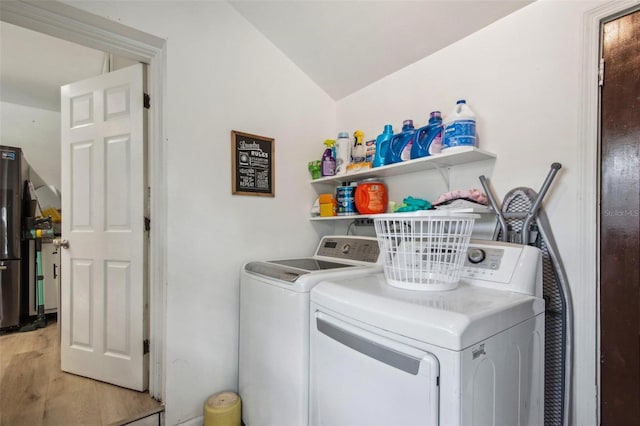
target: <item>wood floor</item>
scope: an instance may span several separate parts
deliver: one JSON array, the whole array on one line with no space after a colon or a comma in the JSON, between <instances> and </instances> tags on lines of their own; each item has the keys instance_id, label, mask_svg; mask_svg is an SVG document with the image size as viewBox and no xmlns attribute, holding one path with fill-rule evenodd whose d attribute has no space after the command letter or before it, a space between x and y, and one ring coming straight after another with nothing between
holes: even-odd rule
<instances>
[{"instance_id":1,"label":"wood floor","mask_svg":"<svg viewBox=\"0 0 640 426\"><path fill-rule=\"evenodd\" d=\"M0 426L72 426L76 425L93 426L124 424L129 420L161 409L161 403L152 399L147 392L137 392L60 371L60 355L57 325L55 321L50 321L46 328L24 333L13 333L0 336Z\"/></svg>"}]
</instances>

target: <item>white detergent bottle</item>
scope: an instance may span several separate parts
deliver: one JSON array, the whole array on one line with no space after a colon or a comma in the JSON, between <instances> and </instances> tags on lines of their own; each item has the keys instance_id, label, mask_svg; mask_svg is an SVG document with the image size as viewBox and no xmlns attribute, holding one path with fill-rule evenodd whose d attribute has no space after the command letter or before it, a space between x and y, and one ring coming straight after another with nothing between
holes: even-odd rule
<instances>
[{"instance_id":1,"label":"white detergent bottle","mask_svg":"<svg viewBox=\"0 0 640 426\"><path fill-rule=\"evenodd\" d=\"M476 122L475 115L464 99L458 100L455 109L443 119L443 130L442 151L445 152L454 148L465 147L472 147L477 146L476 129Z\"/></svg>"},{"instance_id":2,"label":"white detergent bottle","mask_svg":"<svg viewBox=\"0 0 640 426\"><path fill-rule=\"evenodd\" d=\"M336 168L335 175L342 175L346 174L347 168L351 161L351 140L348 132L340 132L336 141Z\"/></svg>"}]
</instances>

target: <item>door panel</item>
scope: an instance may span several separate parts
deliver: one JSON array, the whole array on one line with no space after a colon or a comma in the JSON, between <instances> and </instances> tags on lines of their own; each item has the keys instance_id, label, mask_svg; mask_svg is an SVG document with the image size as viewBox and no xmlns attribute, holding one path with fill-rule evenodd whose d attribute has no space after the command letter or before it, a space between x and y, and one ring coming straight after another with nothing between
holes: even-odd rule
<instances>
[{"instance_id":1,"label":"door panel","mask_svg":"<svg viewBox=\"0 0 640 426\"><path fill-rule=\"evenodd\" d=\"M93 325L93 307L94 303L93 290L94 286L93 277L93 261L84 259L73 259L72 264L70 286L70 292L73 296L70 301L70 320L72 325L70 342L74 348L81 348L87 350L94 350Z\"/></svg>"},{"instance_id":2,"label":"door panel","mask_svg":"<svg viewBox=\"0 0 640 426\"><path fill-rule=\"evenodd\" d=\"M603 27L603 57L605 62L604 79L601 96L601 188L600 259L601 382L601 412L603 425L623 425L640 418L640 271L638 260L640 256L640 56L640 11L606 22Z\"/></svg>"},{"instance_id":3,"label":"door panel","mask_svg":"<svg viewBox=\"0 0 640 426\"><path fill-rule=\"evenodd\" d=\"M62 251L61 364L63 370L136 390L145 390L147 385L148 359L143 350L144 290L146 283L145 269L144 194L143 68L141 64L62 87L62 211L71 213L61 221L63 238L69 241L69 248Z\"/></svg>"},{"instance_id":4,"label":"door panel","mask_svg":"<svg viewBox=\"0 0 640 426\"><path fill-rule=\"evenodd\" d=\"M310 424L319 425L437 425L439 416L439 364L434 355L363 329L322 312L316 312L312 321L310 337Z\"/></svg>"},{"instance_id":5,"label":"door panel","mask_svg":"<svg viewBox=\"0 0 640 426\"><path fill-rule=\"evenodd\" d=\"M106 139L106 162L105 166L106 170L106 226L107 231L131 231L132 227L131 220L131 203L130 184L131 178L130 137L127 135Z\"/></svg>"},{"instance_id":6,"label":"door panel","mask_svg":"<svg viewBox=\"0 0 640 426\"><path fill-rule=\"evenodd\" d=\"M130 311L131 297L131 267L130 262L126 262L108 261L106 265L105 278L107 283L106 290L106 304L107 310L105 316L106 352L112 355L123 356L131 356L131 342L127 337L131 324Z\"/></svg>"},{"instance_id":7,"label":"door panel","mask_svg":"<svg viewBox=\"0 0 640 426\"><path fill-rule=\"evenodd\" d=\"M92 231L92 211L93 199L92 192L93 172L92 168L93 162L93 143L88 141L71 144L71 167L69 171L71 178L71 196L74 201L71 206L71 230L76 231Z\"/></svg>"}]
</instances>

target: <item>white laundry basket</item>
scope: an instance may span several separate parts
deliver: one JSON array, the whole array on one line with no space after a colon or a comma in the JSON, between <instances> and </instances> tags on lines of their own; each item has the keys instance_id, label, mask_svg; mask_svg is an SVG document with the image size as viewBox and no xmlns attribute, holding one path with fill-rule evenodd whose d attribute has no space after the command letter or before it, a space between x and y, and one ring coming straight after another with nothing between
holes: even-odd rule
<instances>
[{"instance_id":1,"label":"white laundry basket","mask_svg":"<svg viewBox=\"0 0 640 426\"><path fill-rule=\"evenodd\" d=\"M384 272L386 280L391 286L415 290L436 291L451 290L457 287L464 263L475 219L480 216L475 214L463 214L446 211L420 211L408 213L382 214L374 216L374 224L380 251L383 257Z\"/></svg>"}]
</instances>

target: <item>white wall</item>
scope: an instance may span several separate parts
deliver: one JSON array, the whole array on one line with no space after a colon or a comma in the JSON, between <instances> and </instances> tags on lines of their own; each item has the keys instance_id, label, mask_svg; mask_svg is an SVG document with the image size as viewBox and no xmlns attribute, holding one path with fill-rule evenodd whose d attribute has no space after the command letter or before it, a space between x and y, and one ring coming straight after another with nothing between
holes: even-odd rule
<instances>
[{"instance_id":1,"label":"white wall","mask_svg":"<svg viewBox=\"0 0 640 426\"><path fill-rule=\"evenodd\" d=\"M5 102L0 102L0 144L22 148L25 156L31 166L46 183L60 189L60 116L59 112L36 108Z\"/></svg>"},{"instance_id":2,"label":"white wall","mask_svg":"<svg viewBox=\"0 0 640 426\"><path fill-rule=\"evenodd\" d=\"M232 9L228 4L220 2L79 2L72 5L168 40L167 54L168 212L168 247L166 389L166 423L173 425L201 416L205 399L217 391L237 389L238 304L239 272L244 261L310 253L318 239L318 229L308 221L308 211L314 196L309 184L307 161L321 156L324 139L335 132L335 103L288 59ZM230 130L236 130L275 138L275 197L231 196Z\"/></svg>"},{"instance_id":3,"label":"white wall","mask_svg":"<svg viewBox=\"0 0 640 426\"><path fill-rule=\"evenodd\" d=\"M567 273L574 300L581 300L584 292L595 293L596 283L577 282L580 274L578 214L579 184L579 144L596 142L578 140L578 114L580 110L580 89L583 13L600 3L584 1L558 2L538 1L476 33L338 102L338 128L361 128L369 135L375 136L381 132L384 124L391 123L398 130L404 118L412 118L420 126L426 122L430 111L440 109L447 115L459 98L465 98L477 114L481 148L498 154L494 165L485 162L474 167L470 174L456 173L454 187L480 187L477 177L482 173L488 173L495 191L500 200L511 187L522 186L539 189L552 162L561 162L562 168L545 200L545 206ZM576 350L574 370L574 425L595 425L597 421L595 391L596 364L595 313L577 304L575 308L576 338L574 342ZM412 188L418 195L428 195L442 188L433 189L423 184Z\"/></svg>"},{"instance_id":4,"label":"white wall","mask_svg":"<svg viewBox=\"0 0 640 426\"><path fill-rule=\"evenodd\" d=\"M452 187L478 186L477 175L487 173L499 198L516 185L538 189L553 161L564 165L544 203L567 272L575 301L582 292L594 292L596 283L578 283L580 260L578 256L579 145L578 134L582 38L582 15L600 3L596 1L538 1L445 49L338 102L335 127L336 105L225 3L72 3L79 7L136 28L168 39L168 74L169 220L167 352L167 425L199 416L204 398L215 391L234 388L236 377L237 298L238 269L244 260L311 251L318 229L306 222L308 203L313 199L305 164L321 150L321 140L339 130L363 129L368 138L376 136L387 122L398 128L404 118L413 118L417 125L425 123L429 112L438 108L447 114L458 98L466 98L476 112L482 148L497 153L498 159L453 172ZM230 196L229 135L231 128L276 138L277 168L276 199ZM575 305L576 323L573 424L596 425L595 371L595 314ZM431 196L445 189L438 177L428 176L418 185L409 178L398 178L411 194Z\"/></svg>"}]
</instances>

